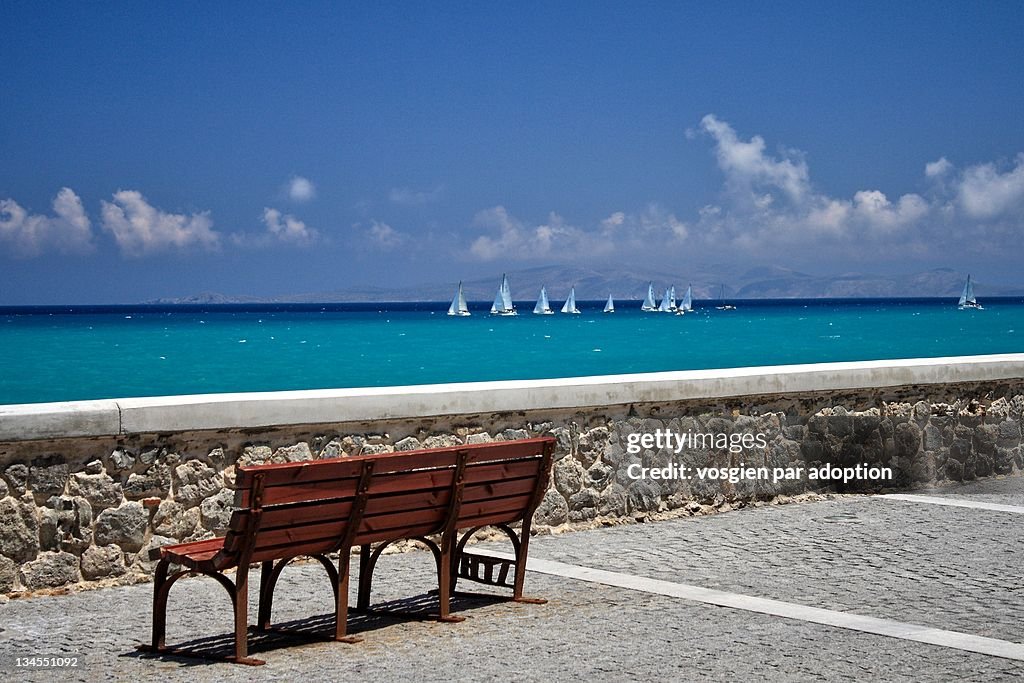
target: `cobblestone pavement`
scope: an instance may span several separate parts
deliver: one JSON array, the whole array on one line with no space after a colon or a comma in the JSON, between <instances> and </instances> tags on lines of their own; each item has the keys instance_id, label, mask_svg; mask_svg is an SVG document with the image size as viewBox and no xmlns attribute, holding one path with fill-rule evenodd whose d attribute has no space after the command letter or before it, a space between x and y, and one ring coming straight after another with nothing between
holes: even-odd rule
<instances>
[{"instance_id":1,"label":"cobblestone pavement","mask_svg":"<svg viewBox=\"0 0 1024 683\"><path fill-rule=\"evenodd\" d=\"M260 640L252 650L268 664L258 668L136 655L134 645L148 638L152 585L141 585L11 601L0 608L0 674L7 680L164 680L210 681L367 679L372 680L760 680L1007 680L1024 678L1024 662L684 601L680 599L530 573L527 593L551 599L547 606L525 605L481 599L460 599L458 607L468 620L460 624L353 616L352 630L362 632L366 642L354 645L318 642L300 644L276 636ZM864 497L841 497L826 501L745 509L719 515L533 538L531 556L1022 642L1024 633L1024 581L1018 548L1020 515ZM231 619L225 592L209 579L188 579L176 585L171 596L168 642L204 637L229 642ZM308 629L330 628L331 591L319 564L290 566L282 576L275 607L275 622L298 621ZM414 597L405 607L428 608L433 576L429 553L418 552L383 557L375 581L374 603ZM943 490L942 495L996 496L1008 504L1024 503L1024 479L1008 479ZM78 668L43 671L15 668L15 657L70 654L79 657Z\"/></svg>"}]
</instances>

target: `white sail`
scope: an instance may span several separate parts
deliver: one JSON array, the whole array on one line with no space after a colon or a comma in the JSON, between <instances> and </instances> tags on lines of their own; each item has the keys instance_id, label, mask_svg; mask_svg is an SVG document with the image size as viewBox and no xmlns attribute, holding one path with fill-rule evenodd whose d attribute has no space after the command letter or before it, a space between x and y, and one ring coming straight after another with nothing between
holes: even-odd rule
<instances>
[{"instance_id":1,"label":"white sail","mask_svg":"<svg viewBox=\"0 0 1024 683\"><path fill-rule=\"evenodd\" d=\"M504 316L517 315L513 306L507 276L503 273L502 281L491 308L491 313Z\"/></svg>"},{"instance_id":2,"label":"white sail","mask_svg":"<svg viewBox=\"0 0 1024 683\"><path fill-rule=\"evenodd\" d=\"M959 309L974 309L983 310L983 307L978 303L974 294L973 285L969 274L958 303Z\"/></svg>"},{"instance_id":3,"label":"white sail","mask_svg":"<svg viewBox=\"0 0 1024 683\"><path fill-rule=\"evenodd\" d=\"M658 312L671 312L670 303L670 290L666 289L664 294L660 305L658 308Z\"/></svg>"},{"instance_id":4,"label":"white sail","mask_svg":"<svg viewBox=\"0 0 1024 683\"><path fill-rule=\"evenodd\" d=\"M513 307L509 284L506 276L503 273L503 279L501 288L501 292L503 308L506 311L510 311L514 310Z\"/></svg>"},{"instance_id":5,"label":"white sail","mask_svg":"<svg viewBox=\"0 0 1024 683\"><path fill-rule=\"evenodd\" d=\"M673 312L677 310L676 292L673 284L669 289L669 310Z\"/></svg>"},{"instance_id":6,"label":"white sail","mask_svg":"<svg viewBox=\"0 0 1024 683\"><path fill-rule=\"evenodd\" d=\"M550 307L548 298L546 292L546 288L542 286L537 302L533 311L534 314L547 315L554 314Z\"/></svg>"},{"instance_id":7,"label":"white sail","mask_svg":"<svg viewBox=\"0 0 1024 683\"><path fill-rule=\"evenodd\" d=\"M687 290L677 310L677 314L685 314L693 311L692 304L692 286L688 286Z\"/></svg>"},{"instance_id":8,"label":"white sail","mask_svg":"<svg viewBox=\"0 0 1024 683\"><path fill-rule=\"evenodd\" d=\"M453 298L447 314L450 316L471 316L464 296L462 282L460 281L457 292Z\"/></svg>"},{"instance_id":9,"label":"white sail","mask_svg":"<svg viewBox=\"0 0 1024 683\"><path fill-rule=\"evenodd\" d=\"M603 310L604 313L612 313L615 311L614 302L611 294L610 294Z\"/></svg>"},{"instance_id":10,"label":"white sail","mask_svg":"<svg viewBox=\"0 0 1024 683\"><path fill-rule=\"evenodd\" d=\"M568 297L562 307L560 312L567 314L578 314L581 312L576 308L575 297L575 292L574 287L572 287Z\"/></svg>"},{"instance_id":11,"label":"white sail","mask_svg":"<svg viewBox=\"0 0 1024 683\"><path fill-rule=\"evenodd\" d=\"M648 288L647 296L641 308L642 311L653 311L657 310L657 305L655 301L655 297L653 288L653 284L651 281Z\"/></svg>"},{"instance_id":12,"label":"white sail","mask_svg":"<svg viewBox=\"0 0 1024 683\"><path fill-rule=\"evenodd\" d=\"M490 310L490 314L496 314L501 313L503 306L502 292L500 286Z\"/></svg>"}]
</instances>

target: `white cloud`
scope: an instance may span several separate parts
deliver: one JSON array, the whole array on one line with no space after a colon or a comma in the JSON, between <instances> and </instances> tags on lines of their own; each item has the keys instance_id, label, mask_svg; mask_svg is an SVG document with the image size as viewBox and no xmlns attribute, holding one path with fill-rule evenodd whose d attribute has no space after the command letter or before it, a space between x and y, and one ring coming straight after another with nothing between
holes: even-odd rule
<instances>
[{"instance_id":1,"label":"white cloud","mask_svg":"<svg viewBox=\"0 0 1024 683\"><path fill-rule=\"evenodd\" d=\"M25 257L37 256L46 251L51 250L63 253L84 253L93 249L91 223L77 194L69 188L65 187L58 192L52 203L54 216L31 214L12 199L0 200L0 244L7 244L14 255Z\"/></svg>"},{"instance_id":2,"label":"white cloud","mask_svg":"<svg viewBox=\"0 0 1024 683\"><path fill-rule=\"evenodd\" d=\"M505 207L497 206L477 213L473 222L474 227L484 232L473 239L469 249L470 254L482 260L541 260L574 261L604 257L622 250L638 251L660 250L685 240L688 234L688 227L674 215L657 204L652 203L639 213L614 212L592 228L584 229L570 224L556 212L551 212L543 224L529 225L509 214Z\"/></svg>"},{"instance_id":3,"label":"white cloud","mask_svg":"<svg viewBox=\"0 0 1024 683\"><path fill-rule=\"evenodd\" d=\"M552 256L569 260L584 254L591 255L602 251L606 241L596 234L589 236L578 228L567 224L557 213L551 212L546 223L534 226L528 226L508 213L504 206L496 206L477 213L473 222L475 227L487 231L474 239L470 246L470 253L481 260L493 260L497 259L520 260L542 259ZM594 238L591 242L588 237Z\"/></svg>"},{"instance_id":4,"label":"white cloud","mask_svg":"<svg viewBox=\"0 0 1024 683\"><path fill-rule=\"evenodd\" d=\"M404 187L396 187L391 189L389 193L389 200L395 204L412 206L413 205L421 205L438 202L443 194L443 187L439 186L431 190L426 191L420 190L415 190Z\"/></svg>"},{"instance_id":5,"label":"white cloud","mask_svg":"<svg viewBox=\"0 0 1024 683\"><path fill-rule=\"evenodd\" d=\"M945 175L948 171L952 170L953 166L945 157L942 157L934 162L927 163L925 167L925 175L930 178L937 178Z\"/></svg>"},{"instance_id":6,"label":"white cloud","mask_svg":"<svg viewBox=\"0 0 1024 683\"><path fill-rule=\"evenodd\" d=\"M275 208L264 208L262 219L267 229L268 233L279 241L300 245L308 245L316 241L319 235L317 231L308 227L304 222L289 214L283 214Z\"/></svg>"},{"instance_id":7,"label":"white cloud","mask_svg":"<svg viewBox=\"0 0 1024 683\"><path fill-rule=\"evenodd\" d=\"M792 202L801 203L809 192L809 172L806 162L794 152L790 152L788 157L774 158L765 154L765 140L756 134L748 141L740 140L731 126L709 113L701 121L701 129L716 140L716 153L718 164L735 191L750 193L755 203L765 201L765 195L755 195L757 188L780 189Z\"/></svg>"},{"instance_id":8,"label":"white cloud","mask_svg":"<svg viewBox=\"0 0 1024 683\"><path fill-rule=\"evenodd\" d=\"M305 177L296 175L289 180L287 186L287 193L289 198L293 201L302 203L312 200L316 195L316 188L312 181Z\"/></svg>"},{"instance_id":9,"label":"white cloud","mask_svg":"<svg viewBox=\"0 0 1024 683\"><path fill-rule=\"evenodd\" d=\"M382 249L390 249L398 246L402 244L406 241L407 235L395 229L391 226L385 223L374 220L367 232L368 237L373 245Z\"/></svg>"},{"instance_id":10,"label":"white cloud","mask_svg":"<svg viewBox=\"0 0 1024 683\"><path fill-rule=\"evenodd\" d=\"M960 180L958 190L958 203L968 217L981 220L990 220L1012 213L1019 218L1024 218L1024 154L1019 154L1016 159L1014 167L1004 172L1000 172L995 164L989 163L969 167L965 169Z\"/></svg>"},{"instance_id":11,"label":"white cloud","mask_svg":"<svg viewBox=\"0 0 1024 683\"><path fill-rule=\"evenodd\" d=\"M847 250L854 240L887 240L891 243L910 243L920 239L928 218L940 208L917 193L908 193L893 199L878 189L860 190L850 199L832 197L815 190L811 182L808 164L799 152L789 151L779 158L767 154L765 140L756 134L748 141L742 141L729 124L710 114L703 118L700 128L714 139L716 160L725 177L721 206L702 210L697 228L704 240L715 245L730 245L761 253L785 254L800 248L811 251L818 245ZM945 158L927 165L926 171L932 178L949 172L951 165Z\"/></svg>"},{"instance_id":12,"label":"white cloud","mask_svg":"<svg viewBox=\"0 0 1024 683\"><path fill-rule=\"evenodd\" d=\"M207 212L195 214L174 214L165 212L149 204L140 192L122 189L113 195L113 202L101 201L102 228L107 232L111 233L123 254L130 257L137 257L174 249L197 247L208 249L219 248L220 235L212 229L213 223Z\"/></svg>"}]
</instances>

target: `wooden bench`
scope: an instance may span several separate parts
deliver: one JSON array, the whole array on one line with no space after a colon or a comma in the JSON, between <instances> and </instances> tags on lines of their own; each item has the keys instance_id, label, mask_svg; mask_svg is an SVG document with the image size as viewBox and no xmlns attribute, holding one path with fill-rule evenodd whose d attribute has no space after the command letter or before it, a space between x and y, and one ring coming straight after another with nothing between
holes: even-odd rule
<instances>
[{"instance_id":1,"label":"wooden bench","mask_svg":"<svg viewBox=\"0 0 1024 683\"><path fill-rule=\"evenodd\" d=\"M537 603L522 596L532 516L545 493L550 475L555 439L549 437L416 451L235 468L236 508L225 537L153 549L152 559L160 558L155 573L152 642L141 650L205 657L196 651L165 646L167 601L171 585L184 576L198 574L213 577L228 591L234 610L234 654L226 659L252 665L265 663L248 656L248 575L250 564L260 564L261 576L257 629L269 629L274 588L283 568L298 556L317 559L329 575L335 595L335 640L350 642L361 640L347 635L350 549L360 546L360 569L357 608L369 610L373 569L384 548L397 540L414 539L425 544L433 553L438 574L439 620L462 620L450 614L450 598L458 578L512 588L512 600ZM504 561L465 552L468 538L485 526L497 526L512 540L516 560ZM326 554L339 552L337 569ZM224 573L235 568L234 583ZM510 525L523 522L519 535ZM170 574L171 565L180 565L181 569Z\"/></svg>"}]
</instances>

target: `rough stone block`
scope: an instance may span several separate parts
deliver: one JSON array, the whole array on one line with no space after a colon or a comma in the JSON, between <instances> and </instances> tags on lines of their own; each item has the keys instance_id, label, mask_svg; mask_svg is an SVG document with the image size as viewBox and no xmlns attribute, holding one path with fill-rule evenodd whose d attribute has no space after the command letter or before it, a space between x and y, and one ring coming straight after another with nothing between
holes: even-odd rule
<instances>
[{"instance_id":1,"label":"rough stone block","mask_svg":"<svg viewBox=\"0 0 1024 683\"><path fill-rule=\"evenodd\" d=\"M244 466L263 464L267 463L273 455L273 451L270 447L263 445L251 445L244 447L241 457L239 457L238 464Z\"/></svg>"},{"instance_id":2,"label":"rough stone block","mask_svg":"<svg viewBox=\"0 0 1024 683\"><path fill-rule=\"evenodd\" d=\"M137 500L149 497L155 497L164 498L171 490L171 475L170 470L166 465L158 463L150 466L144 473L133 473L129 475L127 480L123 486L123 495L130 500Z\"/></svg>"},{"instance_id":3,"label":"rough stone block","mask_svg":"<svg viewBox=\"0 0 1024 683\"><path fill-rule=\"evenodd\" d=\"M529 434L527 430L523 429L513 429L506 429L497 435L496 440L499 441L508 441L525 439L529 438Z\"/></svg>"},{"instance_id":4,"label":"rough stone block","mask_svg":"<svg viewBox=\"0 0 1024 683\"><path fill-rule=\"evenodd\" d=\"M120 471L130 470L135 465L135 457L125 449L119 448L112 451L109 458L112 469Z\"/></svg>"},{"instance_id":5,"label":"rough stone block","mask_svg":"<svg viewBox=\"0 0 1024 683\"><path fill-rule=\"evenodd\" d=\"M117 508L108 509L99 514L96 520L94 531L95 544L101 546L116 544L128 552L136 552L142 547L148 522L148 513L142 504L136 501L130 501Z\"/></svg>"},{"instance_id":6,"label":"rough stone block","mask_svg":"<svg viewBox=\"0 0 1024 683\"><path fill-rule=\"evenodd\" d=\"M11 495L15 497L20 497L26 492L29 471L27 466L21 463L17 463L8 467L4 473L4 477L11 491Z\"/></svg>"},{"instance_id":7,"label":"rough stone block","mask_svg":"<svg viewBox=\"0 0 1024 683\"><path fill-rule=\"evenodd\" d=\"M78 557L70 553L62 552L44 552L39 555L37 559L23 564L19 571L19 577L23 585L29 589L54 588L76 583L81 580Z\"/></svg>"},{"instance_id":8,"label":"rough stone block","mask_svg":"<svg viewBox=\"0 0 1024 683\"><path fill-rule=\"evenodd\" d=\"M114 544L110 544L102 547L92 546L83 553L81 559L81 571L84 578L89 580L122 575L126 572L123 555L120 547Z\"/></svg>"},{"instance_id":9,"label":"rough stone block","mask_svg":"<svg viewBox=\"0 0 1024 683\"><path fill-rule=\"evenodd\" d=\"M223 535L227 531L234 508L234 492L226 489L204 500L200 506L200 520L204 528L218 535Z\"/></svg>"},{"instance_id":10,"label":"rough stone block","mask_svg":"<svg viewBox=\"0 0 1024 683\"><path fill-rule=\"evenodd\" d=\"M123 499L121 485L114 481L108 474L91 474L78 473L71 475L68 484L68 495L81 497L88 500L93 509L98 511L111 507L117 507Z\"/></svg>"},{"instance_id":11,"label":"rough stone block","mask_svg":"<svg viewBox=\"0 0 1024 683\"><path fill-rule=\"evenodd\" d=\"M39 548L39 530L35 505L30 496L25 495L20 500L9 497L0 500L0 554L4 555L19 563L33 559L37 555Z\"/></svg>"},{"instance_id":12,"label":"rough stone block","mask_svg":"<svg viewBox=\"0 0 1024 683\"><path fill-rule=\"evenodd\" d=\"M567 498L580 491L582 487L582 471L578 463L569 458L556 462L553 467L553 475L555 486L558 492Z\"/></svg>"},{"instance_id":13,"label":"rough stone block","mask_svg":"<svg viewBox=\"0 0 1024 683\"><path fill-rule=\"evenodd\" d=\"M191 460L177 466L173 469L174 489L174 498L188 506L194 506L199 504L206 498L218 492L223 486L222 479L213 468L199 460Z\"/></svg>"},{"instance_id":14,"label":"rough stone block","mask_svg":"<svg viewBox=\"0 0 1024 683\"><path fill-rule=\"evenodd\" d=\"M468 434L466 437L466 443L469 444L488 443L494 440L488 432L481 432L479 433Z\"/></svg>"},{"instance_id":15,"label":"rough stone block","mask_svg":"<svg viewBox=\"0 0 1024 683\"><path fill-rule=\"evenodd\" d=\"M282 463L306 461L315 459L314 458L307 442L301 442L294 445L278 448L273 454L271 458L271 462L276 463Z\"/></svg>"},{"instance_id":16,"label":"rough stone block","mask_svg":"<svg viewBox=\"0 0 1024 683\"><path fill-rule=\"evenodd\" d=\"M0 594L12 592L16 586L17 564L10 558L0 555Z\"/></svg>"},{"instance_id":17,"label":"rough stone block","mask_svg":"<svg viewBox=\"0 0 1024 683\"><path fill-rule=\"evenodd\" d=\"M1021 434L1019 423L1014 420L1007 419L1000 423L998 427L998 445L1008 448L1014 447L1020 444Z\"/></svg>"},{"instance_id":18,"label":"rough stone block","mask_svg":"<svg viewBox=\"0 0 1024 683\"><path fill-rule=\"evenodd\" d=\"M181 540L187 538L195 532L200 520L200 509L195 507L187 508L174 500L164 500L160 504L153 518L154 533L160 536Z\"/></svg>"},{"instance_id":19,"label":"rough stone block","mask_svg":"<svg viewBox=\"0 0 1024 683\"><path fill-rule=\"evenodd\" d=\"M438 434L427 437L423 442L423 447L428 449L450 447L462 445L462 441L456 436L448 434Z\"/></svg>"},{"instance_id":20,"label":"rough stone block","mask_svg":"<svg viewBox=\"0 0 1024 683\"><path fill-rule=\"evenodd\" d=\"M602 491L611 483L614 472L613 468L599 461L594 463L594 465L587 470L585 478L586 485L591 488L598 491Z\"/></svg>"},{"instance_id":21,"label":"rough stone block","mask_svg":"<svg viewBox=\"0 0 1024 683\"><path fill-rule=\"evenodd\" d=\"M557 526L567 522L569 509L565 500L557 491L549 489L534 514L534 519L538 524L550 526Z\"/></svg>"},{"instance_id":22,"label":"rough stone block","mask_svg":"<svg viewBox=\"0 0 1024 683\"><path fill-rule=\"evenodd\" d=\"M918 453L920 449L922 440L921 435L921 431L917 424L913 422L905 422L897 425L894 431L894 440L896 449L896 453L899 457L914 458Z\"/></svg>"},{"instance_id":23,"label":"rough stone block","mask_svg":"<svg viewBox=\"0 0 1024 683\"><path fill-rule=\"evenodd\" d=\"M46 466L34 466L30 468L28 486L39 504L51 496L63 494L70 475L69 464L62 463Z\"/></svg>"},{"instance_id":24,"label":"rough stone block","mask_svg":"<svg viewBox=\"0 0 1024 683\"><path fill-rule=\"evenodd\" d=\"M409 451L421 448L421 444L418 438L410 436L402 439L394 445L396 451Z\"/></svg>"}]
</instances>

